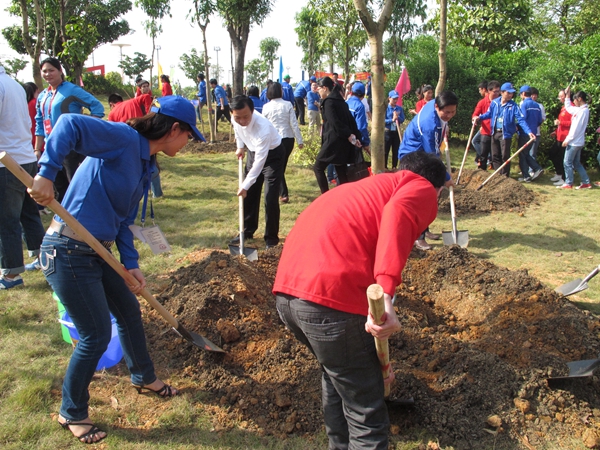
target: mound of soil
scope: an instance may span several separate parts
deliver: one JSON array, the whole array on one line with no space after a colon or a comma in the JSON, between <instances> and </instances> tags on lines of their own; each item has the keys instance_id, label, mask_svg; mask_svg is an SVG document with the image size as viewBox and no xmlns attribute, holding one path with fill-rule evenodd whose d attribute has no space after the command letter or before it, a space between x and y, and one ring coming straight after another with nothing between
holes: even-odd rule
<instances>
[{"instance_id":1,"label":"mound of soil","mask_svg":"<svg viewBox=\"0 0 600 450\"><path fill-rule=\"evenodd\" d=\"M487 183L478 192L477 188L494 172L478 170L463 170L459 185L454 188L454 194L455 206L457 215L477 212L482 213L489 213L493 211L521 211L530 205L538 202L537 195L532 191L526 188L524 184L512 179L498 174ZM439 205L439 210L450 214L450 207L448 191L444 190ZM451 174L455 182L459 171L455 171Z\"/></svg>"},{"instance_id":2,"label":"mound of soil","mask_svg":"<svg viewBox=\"0 0 600 450\"><path fill-rule=\"evenodd\" d=\"M600 381L595 377L550 381L548 377L568 374L567 361L596 358L600 349L600 320L588 312L580 310L523 271L510 271L481 259L454 245L419 256L415 253L404 271L404 284L399 288L396 306L404 328L390 339L390 356L397 378L390 397L398 399L415 398L413 408L390 406L391 434L420 440L423 431L456 449L531 446L550 443L568 449L573 439L591 445L600 444ZM313 356L288 333L279 320L270 291L281 251L280 247L262 252L256 264L220 251L190 253L191 264L173 273L171 283L158 298L189 330L202 334L223 348L227 354L207 353L175 337L155 311L146 311L149 347L162 350L153 356L156 364L177 372L207 392L206 407L212 414L216 431L240 427L258 434L273 434L282 438L289 433L310 435L324 427L320 401L320 369Z\"/></svg>"},{"instance_id":3,"label":"mound of soil","mask_svg":"<svg viewBox=\"0 0 600 450\"><path fill-rule=\"evenodd\" d=\"M236 150L236 146L235 142L230 142L229 130L228 132L220 132L216 134L215 143L190 141L181 149L180 153L224 153L233 152ZM209 132L203 136L209 141L210 137Z\"/></svg>"}]
</instances>

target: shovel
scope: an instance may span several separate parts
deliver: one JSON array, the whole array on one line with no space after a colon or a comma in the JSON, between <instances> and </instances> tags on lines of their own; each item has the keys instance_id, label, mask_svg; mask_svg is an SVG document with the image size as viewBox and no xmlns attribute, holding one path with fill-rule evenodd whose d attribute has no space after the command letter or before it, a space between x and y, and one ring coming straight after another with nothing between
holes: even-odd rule
<instances>
[{"instance_id":1,"label":"shovel","mask_svg":"<svg viewBox=\"0 0 600 450\"><path fill-rule=\"evenodd\" d=\"M467 143L464 154L460 169L457 177L456 184L458 185L460 181L460 179L464 166L468 152L469 148L473 135L476 124L474 121L473 123Z\"/></svg>"},{"instance_id":2,"label":"shovel","mask_svg":"<svg viewBox=\"0 0 600 450\"><path fill-rule=\"evenodd\" d=\"M468 246L469 238L467 230L458 231L456 217L453 185L449 186L449 195L451 211L452 227L452 231L442 231L442 237L444 245L452 245L457 244L464 249ZM445 139L445 154L448 173L451 173L451 167L450 152L447 141Z\"/></svg>"},{"instance_id":3,"label":"shovel","mask_svg":"<svg viewBox=\"0 0 600 450\"><path fill-rule=\"evenodd\" d=\"M477 190L479 190L493 177L500 171L516 156L534 141L536 140L534 139L530 139L524 146L519 149L508 159L493 173L485 180L481 183Z\"/></svg>"},{"instance_id":4,"label":"shovel","mask_svg":"<svg viewBox=\"0 0 600 450\"><path fill-rule=\"evenodd\" d=\"M549 377L549 379L559 379L574 378L591 376L596 368L600 365L600 359L593 359L591 360L584 360L571 362L567 363L569 369L569 373L567 376Z\"/></svg>"},{"instance_id":5,"label":"shovel","mask_svg":"<svg viewBox=\"0 0 600 450\"><path fill-rule=\"evenodd\" d=\"M47 206L66 222L66 224L91 247L124 279L127 284L135 286L139 286L139 281L125 269L123 265L78 221L59 203L54 198ZM173 328L179 335L188 341L197 346L208 351L219 352L224 352L223 350L203 336L196 334L185 329L154 297L145 287L140 293L146 300ZM33 178L9 155L5 152L0 152L0 161L25 185L31 189L33 182Z\"/></svg>"},{"instance_id":6,"label":"shovel","mask_svg":"<svg viewBox=\"0 0 600 450\"><path fill-rule=\"evenodd\" d=\"M561 294L566 297L567 296L575 294L588 288L587 282L594 277L600 272L600 264L582 280L581 279L577 279L556 288L555 291Z\"/></svg>"},{"instance_id":7,"label":"shovel","mask_svg":"<svg viewBox=\"0 0 600 450\"><path fill-rule=\"evenodd\" d=\"M239 206L239 239L240 243L239 246L231 244L229 244L229 250L232 255L244 255L250 261L254 261L258 260L258 252L256 248L244 247L244 199L242 196L238 196ZM243 162L242 158L238 158L238 167L239 187L241 188L243 181Z\"/></svg>"},{"instance_id":8,"label":"shovel","mask_svg":"<svg viewBox=\"0 0 600 450\"><path fill-rule=\"evenodd\" d=\"M379 325L384 322L381 319L385 313L384 298L384 292L382 287L377 284L371 284L367 290L367 296L369 305L369 309L375 323ZM381 365L382 375L384 379L388 378L390 365L389 358L389 344L387 339L383 340L374 337L378 359ZM388 398L390 394L390 386L386 385L384 389L384 397Z\"/></svg>"}]
</instances>

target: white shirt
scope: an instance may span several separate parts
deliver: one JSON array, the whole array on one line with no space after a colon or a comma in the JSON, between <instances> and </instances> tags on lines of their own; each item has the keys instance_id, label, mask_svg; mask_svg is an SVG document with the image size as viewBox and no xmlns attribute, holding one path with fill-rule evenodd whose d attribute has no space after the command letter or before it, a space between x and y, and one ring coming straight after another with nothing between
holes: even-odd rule
<instances>
[{"instance_id":1,"label":"white shirt","mask_svg":"<svg viewBox=\"0 0 600 450\"><path fill-rule=\"evenodd\" d=\"M572 116L571 126L570 127L569 132L563 143L567 143L567 145L580 146L585 146L585 133L589 118L589 111L587 103L580 107L573 106L568 96L565 99L565 108Z\"/></svg>"},{"instance_id":2,"label":"white shirt","mask_svg":"<svg viewBox=\"0 0 600 450\"><path fill-rule=\"evenodd\" d=\"M0 65L0 151L4 151L8 154L20 165L32 163L38 161L33 150L31 128L31 121L28 110L25 90L20 84L7 75L4 68ZM0 163L0 168L5 166Z\"/></svg>"},{"instance_id":3,"label":"white shirt","mask_svg":"<svg viewBox=\"0 0 600 450\"><path fill-rule=\"evenodd\" d=\"M268 152L281 144L281 138L278 132L271 122L254 110L250 124L244 127L240 125L233 119L232 122L235 133L237 145L238 149L248 148L248 150L255 153L254 162L252 167L241 186L242 189L247 190L255 183L263 168L268 156Z\"/></svg>"},{"instance_id":4,"label":"white shirt","mask_svg":"<svg viewBox=\"0 0 600 450\"><path fill-rule=\"evenodd\" d=\"M284 100L281 98L276 98L263 105L262 115L268 119L275 127L282 138L293 138L295 137L298 144L303 144L302 136L299 128L293 107L289 101Z\"/></svg>"},{"instance_id":5,"label":"white shirt","mask_svg":"<svg viewBox=\"0 0 600 450\"><path fill-rule=\"evenodd\" d=\"M363 105L365 108L365 113L369 113L370 112L370 108L367 100L366 97L363 97L361 101Z\"/></svg>"}]
</instances>

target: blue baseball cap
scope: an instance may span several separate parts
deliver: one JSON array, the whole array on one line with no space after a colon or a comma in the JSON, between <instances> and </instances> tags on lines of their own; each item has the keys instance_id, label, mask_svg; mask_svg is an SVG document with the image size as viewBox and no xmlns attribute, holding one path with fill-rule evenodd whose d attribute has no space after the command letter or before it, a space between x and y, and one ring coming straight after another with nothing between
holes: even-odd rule
<instances>
[{"instance_id":1,"label":"blue baseball cap","mask_svg":"<svg viewBox=\"0 0 600 450\"><path fill-rule=\"evenodd\" d=\"M161 97L155 100L150 110L152 112L169 116L190 126L194 138L206 142L206 140L196 127L196 113L192 104L189 100L182 97L173 95Z\"/></svg>"},{"instance_id":2,"label":"blue baseball cap","mask_svg":"<svg viewBox=\"0 0 600 450\"><path fill-rule=\"evenodd\" d=\"M311 76L310 79L311 82L316 82L317 80L316 76Z\"/></svg>"},{"instance_id":3,"label":"blue baseball cap","mask_svg":"<svg viewBox=\"0 0 600 450\"><path fill-rule=\"evenodd\" d=\"M364 94L365 92L365 87L363 83L359 82L355 82L352 86L352 92L358 94Z\"/></svg>"},{"instance_id":4,"label":"blue baseball cap","mask_svg":"<svg viewBox=\"0 0 600 450\"><path fill-rule=\"evenodd\" d=\"M512 93L516 92L512 84L513 83L507 82L501 86L501 91L506 91L510 93Z\"/></svg>"},{"instance_id":5,"label":"blue baseball cap","mask_svg":"<svg viewBox=\"0 0 600 450\"><path fill-rule=\"evenodd\" d=\"M399 98L399 97L398 93L394 90L391 90L388 95L389 98Z\"/></svg>"},{"instance_id":6,"label":"blue baseball cap","mask_svg":"<svg viewBox=\"0 0 600 450\"><path fill-rule=\"evenodd\" d=\"M528 85L523 85L520 89L520 91L518 92L522 93L527 92L531 92L531 87Z\"/></svg>"}]
</instances>

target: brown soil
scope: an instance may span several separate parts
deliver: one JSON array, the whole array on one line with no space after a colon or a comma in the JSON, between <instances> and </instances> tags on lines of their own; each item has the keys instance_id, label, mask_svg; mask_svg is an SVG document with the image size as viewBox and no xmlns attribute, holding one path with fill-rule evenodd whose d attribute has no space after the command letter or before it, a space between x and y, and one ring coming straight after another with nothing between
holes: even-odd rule
<instances>
[{"instance_id":1,"label":"brown soil","mask_svg":"<svg viewBox=\"0 0 600 450\"><path fill-rule=\"evenodd\" d=\"M596 358L600 349L600 321L590 313L582 311L526 273L497 267L454 245L433 252L413 254L404 272L404 283L398 290L397 310L404 328L390 340L390 357L397 376L391 398L415 398L414 407L390 407L391 434L420 440L424 428L429 436L437 437L441 445L460 449L489 448L531 448L549 443L568 449L572 438L592 445L600 432L600 382L596 377L548 381L548 377L568 374L567 361ZM288 434L311 435L324 428L320 402L320 371L314 357L285 330L278 317L270 290L280 255L280 247L261 252L257 263L219 251L200 251L187 256L192 263L172 274L171 281L158 298L191 331L202 334L227 351L226 355L202 351L177 338L155 311L145 311L149 343L156 365L188 379L190 383L208 394L204 408L212 413L215 430L227 430L237 426L258 434L272 434L283 438Z\"/></svg>"},{"instance_id":2,"label":"brown soil","mask_svg":"<svg viewBox=\"0 0 600 450\"><path fill-rule=\"evenodd\" d=\"M457 215L472 213L488 213L494 211L521 211L532 204L537 204L537 197L535 193L525 187L526 185L510 178L497 174L478 191L477 188L494 172L478 170L463 170L459 184L454 189L455 206ZM450 207L448 191L444 190L439 205L439 211L450 213ZM458 174L456 169L452 175L455 182Z\"/></svg>"},{"instance_id":3,"label":"brown soil","mask_svg":"<svg viewBox=\"0 0 600 450\"><path fill-rule=\"evenodd\" d=\"M207 129L207 133L203 135L206 138L207 142L202 142L190 141L181 149L180 153L224 153L233 152L236 150L236 146L233 136L230 143L230 138L229 131L225 132L218 132L214 143L208 142L210 139L210 134ZM228 127L228 124L220 124L220 127L224 129Z\"/></svg>"}]
</instances>

